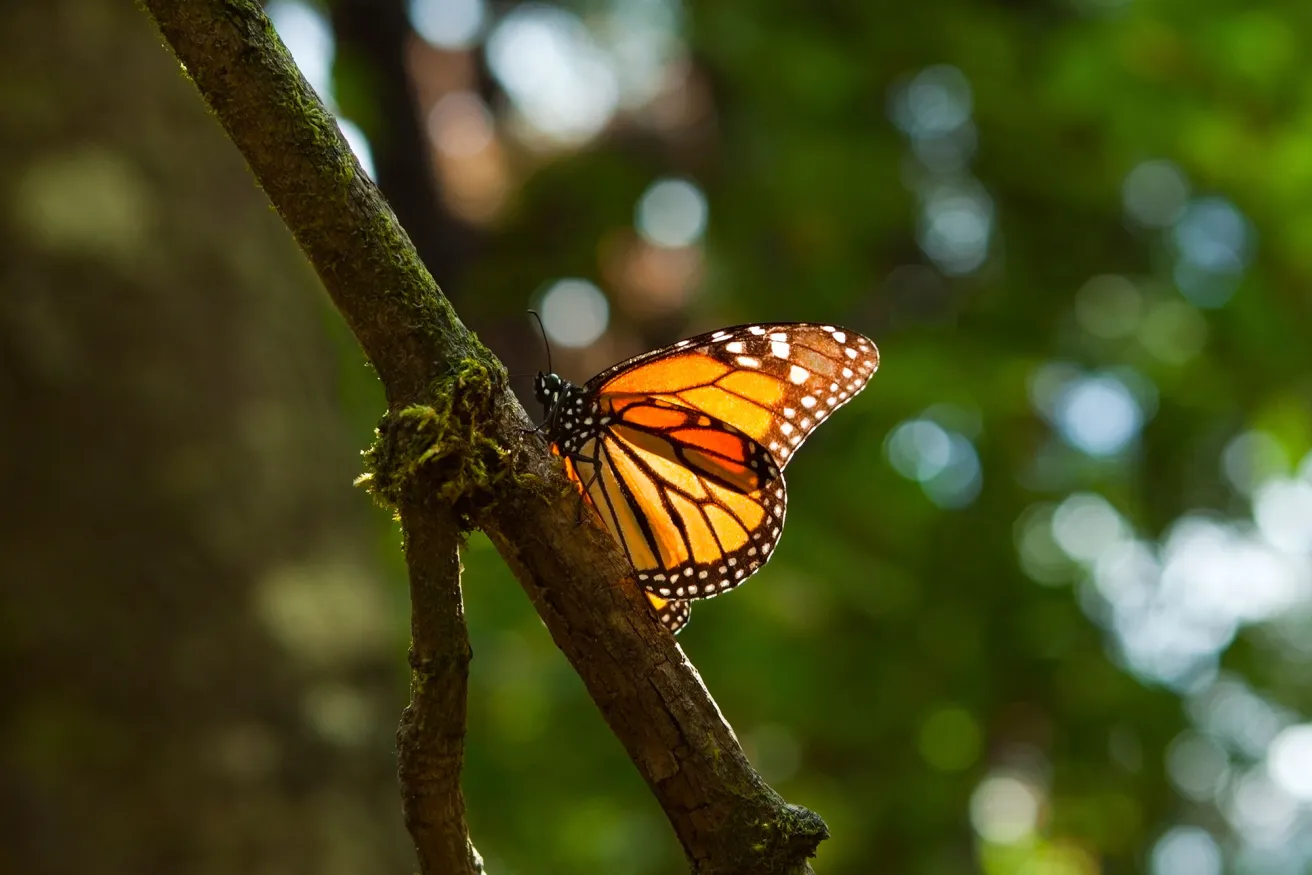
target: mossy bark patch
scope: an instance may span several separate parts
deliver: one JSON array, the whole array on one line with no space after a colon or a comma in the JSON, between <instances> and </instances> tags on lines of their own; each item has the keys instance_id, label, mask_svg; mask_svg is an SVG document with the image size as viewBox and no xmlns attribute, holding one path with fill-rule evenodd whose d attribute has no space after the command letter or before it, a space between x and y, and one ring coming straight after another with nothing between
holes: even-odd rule
<instances>
[{"instance_id":1,"label":"mossy bark patch","mask_svg":"<svg viewBox=\"0 0 1312 875\"><path fill-rule=\"evenodd\" d=\"M453 509L463 529L472 529L474 516L492 505L504 480L514 476L513 454L486 429L494 423L497 398L507 390L505 372L476 359L463 359L452 374L436 382L430 391L431 403L411 405L385 414L378 428L375 443L364 455L366 470L360 481L381 504L396 509L405 499L422 504L434 500Z\"/></svg>"}]
</instances>

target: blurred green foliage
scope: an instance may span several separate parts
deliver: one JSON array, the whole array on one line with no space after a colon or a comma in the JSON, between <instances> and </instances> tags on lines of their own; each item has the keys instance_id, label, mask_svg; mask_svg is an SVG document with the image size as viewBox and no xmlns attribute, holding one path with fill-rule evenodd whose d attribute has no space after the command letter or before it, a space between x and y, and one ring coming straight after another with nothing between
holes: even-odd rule
<instances>
[{"instance_id":1,"label":"blurred green foliage","mask_svg":"<svg viewBox=\"0 0 1312 875\"><path fill-rule=\"evenodd\" d=\"M785 537L771 565L739 592L696 607L682 643L762 771L786 797L821 811L834 832L817 861L818 872L1209 874L1219 848L1246 871L1294 871L1302 857L1256 854L1234 799L1245 770L1263 757L1232 752L1230 784L1184 799L1168 779L1167 747L1190 723L1210 732L1194 704L1216 681L1207 654L1181 676L1154 674L1149 656L1125 656L1090 557L1074 558L1027 522L1083 492L1103 495L1128 533L1150 548L1186 515L1203 513L1236 530L1251 531L1250 496L1223 472L1226 445L1248 429L1271 435L1292 463L1309 450L1309 230L1312 226L1312 70L1306 63L1312 12L1294 3L1034 2L688 5L681 31L714 115L709 134L663 148L613 135L544 162L517 193L458 293L476 299L475 324L515 318L533 290L556 276L587 276L609 294L598 243L631 223L634 201L657 176L692 177L709 198L705 281L685 309L656 323L613 299L611 331L657 345L699 328L765 319L835 320L873 336L885 363L865 394L814 436L789 472L792 505ZM656 809L492 550L476 537L466 553L466 591L475 652L467 784L475 839L497 872L678 872L678 854ZM1130 174L1146 161L1185 185L1176 213L1213 199L1240 219L1250 255L1221 292L1181 277L1183 219L1139 221ZM1054 362L1078 375L1115 374L1143 420L1114 452L1088 451L1062 435L1059 414L1043 415L1036 383ZM969 142L954 168L936 171L897 120L898 104L922 72L945 64L968 82ZM979 493L954 502L896 471L885 448L891 433L937 404L927 419L968 439L979 457ZM1227 677L1245 677L1293 723L1307 706L1307 650L1277 644L1261 622L1212 648ZM944 270L923 249L934 185L966 182L988 208L988 255L970 269ZM1016 789L1037 808L1022 835L988 841L988 791ZM1206 826L1216 845L1157 842L1178 824ZM568 360L576 380L609 362L583 356ZM1306 824L1300 814L1275 844L1294 848ZM1032 576L1022 567L1024 543L1041 566ZM1297 581L1305 581L1307 555L1294 551ZM1093 407L1093 428L1118 411Z\"/></svg>"},{"instance_id":2,"label":"blurred green foliage","mask_svg":"<svg viewBox=\"0 0 1312 875\"><path fill-rule=\"evenodd\" d=\"M1312 6L1295 0L951 0L930 4L604 0L484 7L485 26L458 48L404 43L411 96L377 65L378 34L352 31L367 0L277 1L268 7L308 76L373 145L379 179L463 319L523 378L546 362L525 310L561 277L592 281L609 304L603 332L581 349L555 344L556 369L578 382L619 359L700 331L751 320L831 320L874 338L884 363L867 390L814 436L789 470L789 525L769 566L738 591L695 607L681 642L765 779L828 821L817 872L935 875L1295 875L1312 859L1312 238ZM384 405L374 376L270 217L240 184L242 167L141 21L104 2L2 13L0 69L46 71L0 88L3 145L21 146L0 172L4 301L6 411L38 398L27 433L6 433L14 477L0 572L17 582L3 611L14 719L4 721L0 774L25 802L5 845L22 864L121 860L121 871L388 870L408 858L392 776L392 722L405 694L406 577L395 523L346 488ZM465 785L473 837L494 875L579 872L662 875L686 869L664 817L491 545L475 533L464 550L466 607L474 651ZM659 87L568 142L546 142L492 44L522 15L589 38L617 75L640 71L642 38L657 46ZM635 206L665 177L690 179L709 206L706 231L686 247L656 247L636 233ZM407 166L394 114L413 96L430 139ZM74 797L97 836L60 843ZM465 88L477 99L440 118L441 97Z\"/></svg>"}]
</instances>

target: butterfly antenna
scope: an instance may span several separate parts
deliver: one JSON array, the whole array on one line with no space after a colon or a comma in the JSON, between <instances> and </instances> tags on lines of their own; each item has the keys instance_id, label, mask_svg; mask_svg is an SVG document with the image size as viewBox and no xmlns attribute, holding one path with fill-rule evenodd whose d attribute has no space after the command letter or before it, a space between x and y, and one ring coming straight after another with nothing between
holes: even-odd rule
<instances>
[{"instance_id":1,"label":"butterfly antenna","mask_svg":"<svg viewBox=\"0 0 1312 875\"><path fill-rule=\"evenodd\" d=\"M550 343L543 323L541 317L537 311L530 309L527 312L533 316L538 323L544 341L548 362L548 373L555 373L554 368L552 367Z\"/></svg>"}]
</instances>

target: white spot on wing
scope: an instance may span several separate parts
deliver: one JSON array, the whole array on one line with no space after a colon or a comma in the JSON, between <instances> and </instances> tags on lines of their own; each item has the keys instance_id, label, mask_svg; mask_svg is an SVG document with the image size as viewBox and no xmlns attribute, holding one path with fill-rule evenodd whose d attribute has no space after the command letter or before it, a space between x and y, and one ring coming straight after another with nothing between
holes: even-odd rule
<instances>
[{"instance_id":1,"label":"white spot on wing","mask_svg":"<svg viewBox=\"0 0 1312 875\"><path fill-rule=\"evenodd\" d=\"M775 332L770 334L770 339L773 341L783 342L788 340L788 335L784 332Z\"/></svg>"},{"instance_id":2,"label":"white spot on wing","mask_svg":"<svg viewBox=\"0 0 1312 875\"><path fill-rule=\"evenodd\" d=\"M813 397L808 395L801 398L801 403L805 408L810 409L815 407L817 403L816 399Z\"/></svg>"},{"instance_id":3,"label":"white spot on wing","mask_svg":"<svg viewBox=\"0 0 1312 875\"><path fill-rule=\"evenodd\" d=\"M726 343L724 348L728 352L734 354L740 354L744 352L745 348L744 344L740 341L731 341L733 342Z\"/></svg>"},{"instance_id":4,"label":"white spot on wing","mask_svg":"<svg viewBox=\"0 0 1312 875\"><path fill-rule=\"evenodd\" d=\"M790 344L780 341L775 341L771 343L771 352L774 357L782 359L787 359L790 353Z\"/></svg>"},{"instance_id":5,"label":"white spot on wing","mask_svg":"<svg viewBox=\"0 0 1312 875\"><path fill-rule=\"evenodd\" d=\"M847 346L844 351L848 358L854 360L857 358L857 351Z\"/></svg>"},{"instance_id":6,"label":"white spot on wing","mask_svg":"<svg viewBox=\"0 0 1312 875\"><path fill-rule=\"evenodd\" d=\"M847 337L845 333L840 331L835 331L831 334L835 340L840 343L846 343Z\"/></svg>"},{"instance_id":7,"label":"white spot on wing","mask_svg":"<svg viewBox=\"0 0 1312 875\"><path fill-rule=\"evenodd\" d=\"M801 385L809 378L810 374L806 369L796 365L791 365L789 373L789 381L796 385Z\"/></svg>"},{"instance_id":8,"label":"white spot on wing","mask_svg":"<svg viewBox=\"0 0 1312 875\"><path fill-rule=\"evenodd\" d=\"M736 361L740 366L750 368L759 368L761 365L761 360L747 356L737 356Z\"/></svg>"},{"instance_id":9,"label":"white spot on wing","mask_svg":"<svg viewBox=\"0 0 1312 875\"><path fill-rule=\"evenodd\" d=\"M786 435L790 435L794 430L794 426L788 422L780 423L779 427L782 433Z\"/></svg>"}]
</instances>

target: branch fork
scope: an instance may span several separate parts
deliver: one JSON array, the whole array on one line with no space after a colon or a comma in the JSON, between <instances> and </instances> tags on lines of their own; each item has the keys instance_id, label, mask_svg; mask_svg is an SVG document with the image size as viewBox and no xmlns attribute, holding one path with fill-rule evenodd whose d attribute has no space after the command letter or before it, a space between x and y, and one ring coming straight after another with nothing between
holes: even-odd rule
<instances>
[{"instance_id":1,"label":"branch fork","mask_svg":"<svg viewBox=\"0 0 1312 875\"><path fill-rule=\"evenodd\" d=\"M808 859L828 833L820 817L779 797L752 769L732 731L674 639L657 623L616 545L597 526L575 526L575 495L558 462L540 450L539 439L523 434L530 420L504 384L504 368L458 320L378 190L358 165L335 122L298 70L256 0L140 0L286 223L379 375L389 403L387 427L408 420L429 443L427 457L404 452L395 458L442 473L434 490L410 488L424 478L397 477L398 467L375 468L373 485L400 511L412 601L412 699L397 734L404 814L425 875L482 873L482 863L468 836L460 787L470 649L460 594L458 544L469 524L483 529L500 551L670 820L695 874L809 873Z\"/></svg>"}]
</instances>

